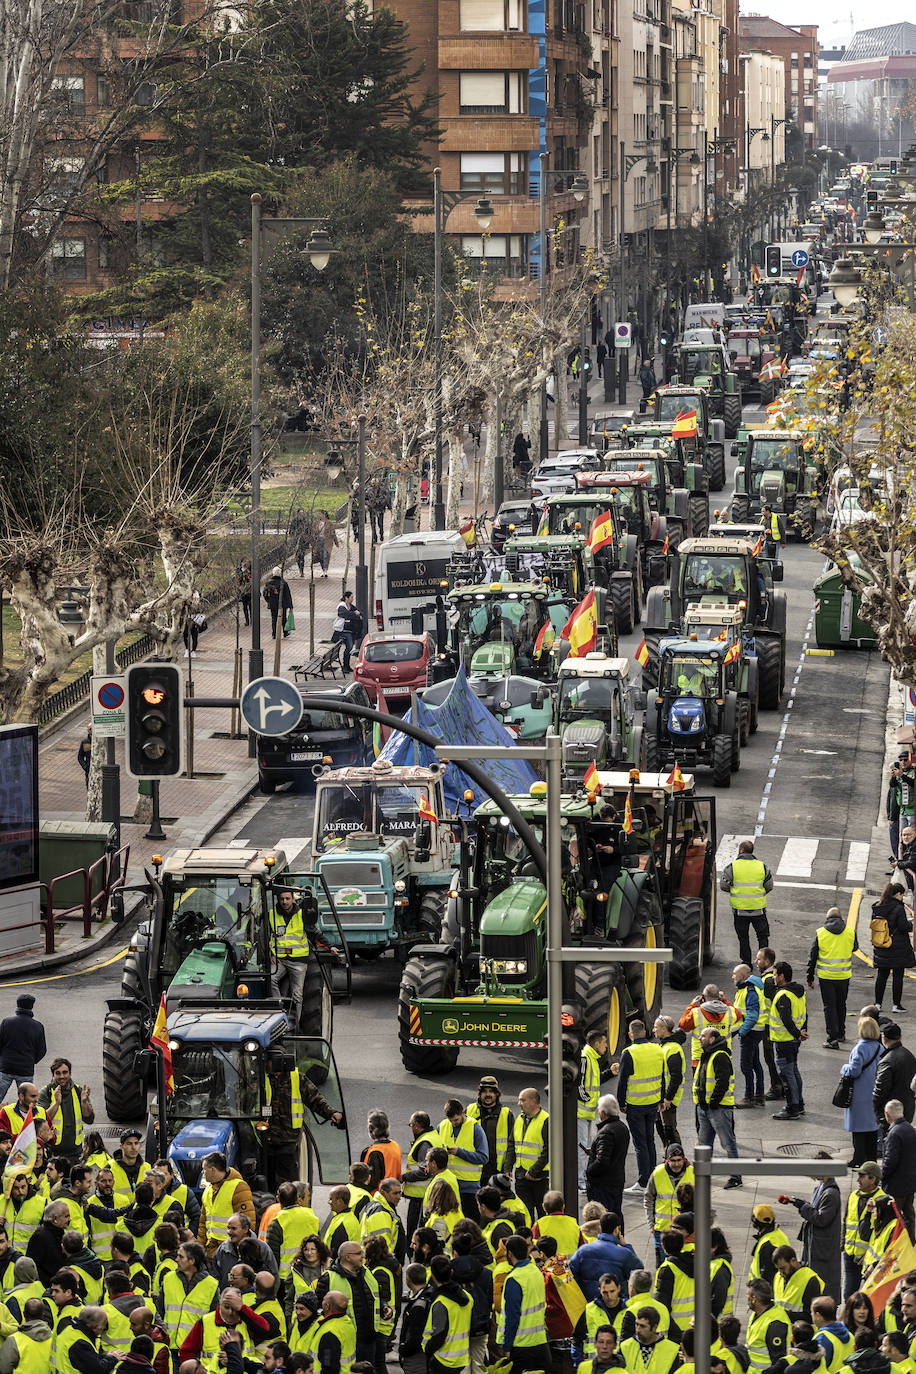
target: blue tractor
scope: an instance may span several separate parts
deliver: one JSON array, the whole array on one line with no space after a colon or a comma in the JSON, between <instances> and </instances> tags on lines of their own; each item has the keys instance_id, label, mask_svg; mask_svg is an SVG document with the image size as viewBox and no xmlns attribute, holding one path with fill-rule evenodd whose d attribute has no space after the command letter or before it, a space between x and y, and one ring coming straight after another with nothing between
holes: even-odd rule
<instances>
[{"instance_id":1,"label":"blue tractor","mask_svg":"<svg viewBox=\"0 0 916 1374\"><path fill-rule=\"evenodd\" d=\"M644 730L646 765L650 772L663 771L677 763L693 772L698 765L711 768L715 786L730 787L731 775L740 766L741 720L738 694L728 687L726 657L730 651L728 643L677 637L663 639L659 646L659 673L656 693L649 693Z\"/></svg>"}]
</instances>

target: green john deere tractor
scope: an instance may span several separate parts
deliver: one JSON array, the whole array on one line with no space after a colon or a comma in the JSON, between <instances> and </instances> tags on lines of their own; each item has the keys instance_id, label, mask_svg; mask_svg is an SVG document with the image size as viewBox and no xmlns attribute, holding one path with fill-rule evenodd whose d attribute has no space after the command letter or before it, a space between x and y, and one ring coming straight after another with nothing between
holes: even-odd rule
<instances>
[{"instance_id":1,"label":"green john deere tractor","mask_svg":"<svg viewBox=\"0 0 916 1374\"><path fill-rule=\"evenodd\" d=\"M819 474L809 436L802 430L772 428L762 426L741 430L732 451L739 460L735 470L735 490L731 507L732 519L739 524L760 513L763 505L768 505L777 516L786 534L791 533L806 544L813 538L819 497Z\"/></svg>"},{"instance_id":2,"label":"green john deere tractor","mask_svg":"<svg viewBox=\"0 0 916 1374\"><path fill-rule=\"evenodd\" d=\"M740 383L730 364L727 352L721 344L705 344L685 342L681 345L678 356L678 377L683 384L702 387L708 391L710 412L724 421L726 439L730 439L736 436L741 423L742 403Z\"/></svg>"}]
</instances>

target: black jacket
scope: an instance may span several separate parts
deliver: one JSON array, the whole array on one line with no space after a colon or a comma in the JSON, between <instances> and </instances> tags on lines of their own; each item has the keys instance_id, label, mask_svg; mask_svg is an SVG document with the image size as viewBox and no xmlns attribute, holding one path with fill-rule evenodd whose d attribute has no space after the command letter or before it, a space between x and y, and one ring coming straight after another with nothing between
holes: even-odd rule
<instances>
[{"instance_id":1,"label":"black jacket","mask_svg":"<svg viewBox=\"0 0 916 1374\"><path fill-rule=\"evenodd\" d=\"M895 1043L886 1049L879 1062L873 1092L873 1101L876 1120L883 1129L884 1119L883 1112L887 1101L897 1098L903 1106L905 1121L913 1122L916 1099L911 1085L916 1073L916 1058L902 1043Z\"/></svg>"},{"instance_id":2,"label":"black jacket","mask_svg":"<svg viewBox=\"0 0 916 1374\"><path fill-rule=\"evenodd\" d=\"M471 1328L471 1335L486 1333L489 1329L490 1316L493 1302L493 1276L489 1266L491 1259L489 1248L484 1244L486 1255L485 1259L474 1254L463 1256L452 1256L452 1269L454 1278L471 1298L473 1305Z\"/></svg>"},{"instance_id":3,"label":"black jacket","mask_svg":"<svg viewBox=\"0 0 916 1374\"><path fill-rule=\"evenodd\" d=\"M630 1142L630 1133L625 1123L618 1118L610 1118L599 1123L589 1151L589 1157L586 1167L586 1181L598 1187L613 1187L622 1185L625 1180L625 1162Z\"/></svg>"},{"instance_id":4,"label":"black jacket","mask_svg":"<svg viewBox=\"0 0 916 1374\"><path fill-rule=\"evenodd\" d=\"M891 1364L888 1358L875 1348L866 1348L852 1354L847 1361L848 1366L858 1374L890 1374Z\"/></svg>"},{"instance_id":5,"label":"black jacket","mask_svg":"<svg viewBox=\"0 0 916 1374\"><path fill-rule=\"evenodd\" d=\"M790 1032L796 1043L801 1043L800 1029L796 1026L791 1013L791 1004L788 998L782 998L777 1005L777 1012L786 1030ZM795 996L804 996L805 989L801 983L794 981L785 984L781 987L773 987L773 997L783 990L791 992ZM803 1024L803 1028L807 1028L807 1016ZM768 995L768 1001L772 999Z\"/></svg>"},{"instance_id":6,"label":"black jacket","mask_svg":"<svg viewBox=\"0 0 916 1374\"><path fill-rule=\"evenodd\" d=\"M663 1089L663 1099L673 1102L684 1077L684 1061L680 1056L672 1055L666 1062L666 1068ZM659 1043L664 1047L671 1041L679 1043L683 1051L687 1037L684 1032L678 1028L672 1034Z\"/></svg>"},{"instance_id":7,"label":"black jacket","mask_svg":"<svg viewBox=\"0 0 916 1374\"><path fill-rule=\"evenodd\" d=\"M403 1303L398 1354L401 1361L406 1357L420 1354L423 1349L423 1335L430 1306L434 1295L431 1285L427 1285L414 1294L406 1296Z\"/></svg>"},{"instance_id":8,"label":"black jacket","mask_svg":"<svg viewBox=\"0 0 916 1374\"><path fill-rule=\"evenodd\" d=\"M723 1036L718 1035L710 1045L704 1046L695 1073L695 1080L698 1106L708 1109L714 1109L721 1105L734 1076L730 1045ZM707 1069L712 1059L714 1082L712 1090L707 1099Z\"/></svg>"},{"instance_id":9,"label":"black jacket","mask_svg":"<svg viewBox=\"0 0 916 1374\"><path fill-rule=\"evenodd\" d=\"M883 1149L881 1186L888 1195L899 1200L913 1195L916 1190L916 1130L911 1123L904 1120L895 1122L885 1134Z\"/></svg>"},{"instance_id":10,"label":"black jacket","mask_svg":"<svg viewBox=\"0 0 916 1374\"><path fill-rule=\"evenodd\" d=\"M428 1361L432 1358L444 1343L448 1335L448 1329L444 1308L438 1307L434 1316L433 1330L423 1346ZM433 1289L433 1298L441 1296L450 1300L461 1306L467 1305L471 1300L469 1296L459 1284L453 1280Z\"/></svg>"},{"instance_id":11,"label":"black jacket","mask_svg":"<svg viewBox=\"0 0 916 1374\"><path fill-rule=\"evenodd\" d=\"M61 1242L64 1232L61 1228L46 1222L41 1222L36 1228L29 1240L26 1253L36 1264L39 1279L47 1286L56 1272L66 1266L67 1261L62 1248Z\"/></svg>"},{"instance_id":12,"label":"black jacket","mask_svg":"<svg viewBox=\"0 0 916 1374\"><path fill-rule=\"evenodd\" d=\"M883 917L887 920L891 942L890 946L873 947L873 959L874 967L888 969L913 967L916 963L916 958L910 936L911 926L903 903L896 897L884 903L874 903L872 907L872 919Z\"/></svg>"},{"instance_id":13,"label":"black jacket","mask_svg":"<svg viewBox=\"0 0 916 1374\"><path fill-rule=\"evenodd\" d=\"M654 1295L670 1312L674 1292L675 1270L692 1281L694 1277L694 1252L688 1252L666 1258L656 1271ZM682 1331L672 1318L669 1339L678 1339Z\"/></svg>"},{"instance_id":14,"label":"black jacket","mask_svg":"<svg viewBox=\"0 0 916 1374\"><path fill-rule=\"evenodd\" d=\"M281 577L271 576L265 581L262 596L270 609L280 608L284 611L291 609L293 604L289 586L285 579Z\"/></svg>"},{"instance_id":15,"label":"black jacket","mask_svg":"<svg viewBox=\"0 0 916 1374\"><path fill-rule=\"evenodd\" d=\"M806 978L809 984L813 982L815 978L816 964L818 956L818 941L816 933L810 950L806 972ZM824 928L832 934L842 934L846 927L846 921L843 916L839 915L825 919ZM854 937L853 952L858 948L857 937Z\"/></svg>"},{"instance_id":16,"label":"black jacket","mask_svg":"<svg viewBox=\"0 0 916 1374\"><path fill-rule=\"evenodd\" d=\"M35 1068L47 1055L45 1031L42 1023L35 1019L31 1009L17 1007L15 1014L0 1021L0 1071L17 1077L32 1076Z\"/></svg>"}]
</instances>

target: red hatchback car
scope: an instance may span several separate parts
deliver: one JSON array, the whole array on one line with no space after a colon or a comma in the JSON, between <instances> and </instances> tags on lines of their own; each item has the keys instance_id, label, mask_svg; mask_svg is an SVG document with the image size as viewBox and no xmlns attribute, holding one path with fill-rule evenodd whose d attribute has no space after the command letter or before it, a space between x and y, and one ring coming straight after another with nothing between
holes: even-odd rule
<instances>
[{"instance_id":1,"label":"red hatchback car","mask_svg":"<svg viewBox=\"0 0 916 1374\"><path fill-rule=\"evenodd\" d=\"M364 686L373 701L377 701L380 688L385 701L395 697L409 695L411 691L423 689L429 685L431 665L435 655L434 641L428 631L418 635L381 633L363 639L354 672L355 680Z\"/></svg>"}]
</instances>

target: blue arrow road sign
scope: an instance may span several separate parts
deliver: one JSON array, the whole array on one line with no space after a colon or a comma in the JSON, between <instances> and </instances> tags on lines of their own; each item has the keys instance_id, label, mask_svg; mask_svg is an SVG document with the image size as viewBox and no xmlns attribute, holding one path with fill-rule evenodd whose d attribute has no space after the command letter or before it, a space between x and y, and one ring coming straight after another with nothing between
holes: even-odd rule
<instances>
[{"instance_id":1,"label":"blue arrow road sign","mask_svg":"<svg viewBox=\"0 0 916 1374\"><path fill-rule=\"evenodd\" d=\"M876 325L872 331L872 337L873 343L877 346L881 346L886 343L889 336L887 328L881 325Z\"/></svg>"},{"instance_id":2,"label":"blue arrow road sign","mask_svg":"<svg viewBox=\"0 0 916 1374\"><path fill-rule=\"evenodd\" d=\"M294 729L300 722L303 712L302 698L298 688L294 683L282 678L270 676L256 679L247 686L240 699L240 710L242 718L250 729L259 734L275 736L283 735Z\"/></svg>"},{"instance_id":3,"label":"blue arrow road sign","mask_svg":"<svg viewBox=\"0 0 916 1374\"><path fill-rule=\"evenodd\" d=\"M797 249L793 251L791 259L793 266L799 268L807 266L809 261L809 253L804 249Z\"/></svg>"}]
</instances>

